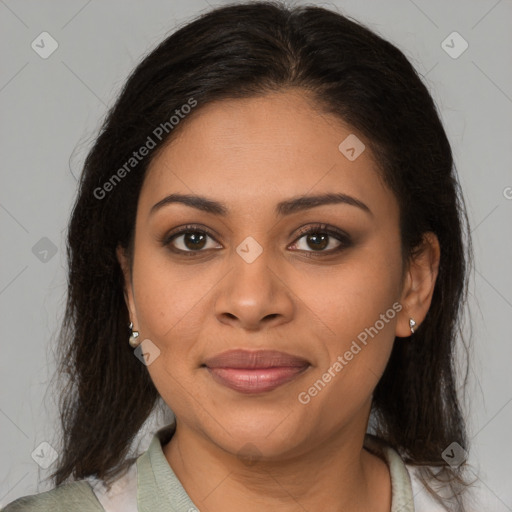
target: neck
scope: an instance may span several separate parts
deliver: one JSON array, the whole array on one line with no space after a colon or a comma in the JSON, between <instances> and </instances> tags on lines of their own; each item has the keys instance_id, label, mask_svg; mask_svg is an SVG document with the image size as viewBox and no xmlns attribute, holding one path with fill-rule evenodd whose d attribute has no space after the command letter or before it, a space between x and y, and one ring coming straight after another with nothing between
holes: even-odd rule
<instances>
[{"instance_id":1,"label":"neck","mask_svg":"<svg viewBox=\"0 0 512 512\"><path fill-rule=\"evenodd\" d=\"M162 448L166 458L193 502L207 510L258 512L264 507L281 512L308 510L359 512L370 510L377 512L389 512L391 504L391 487L389 470L385 462L363 448L364 434L343 431L305 449L293 456L276 459L243 459L226 451L210 440L179 422L171 441Z\"/></svg>"}]
</instances>

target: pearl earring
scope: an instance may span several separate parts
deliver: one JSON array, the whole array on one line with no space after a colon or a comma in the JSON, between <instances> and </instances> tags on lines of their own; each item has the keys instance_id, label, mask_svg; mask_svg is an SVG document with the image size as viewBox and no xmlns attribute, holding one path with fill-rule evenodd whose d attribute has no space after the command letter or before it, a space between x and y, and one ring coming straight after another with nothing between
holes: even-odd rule
<instances>
[{"instance_id":1,"label":"pearl earring","mask_svg":"<svg viewBox=\"0 0 512 512\"><path fill-rule=\"evenodd\" d=\"M414 328L416 325L416 323L413 318L410 318L409 320L410 328L412 335L415 331Z\"/></svg>"},{"instance_id":2,"label":"pearl earring","mask_svg":"<svg viewBox=\"0 0 512 512\"><path fill-rule=\"evenodd\" d=\"M139 331L133 331L133 322L130 322L129 327L131 334L129 339L129 343L132 348L136 348L139 344L140 343L138 340L139 335Z\"/></svg>"}]
</instances>

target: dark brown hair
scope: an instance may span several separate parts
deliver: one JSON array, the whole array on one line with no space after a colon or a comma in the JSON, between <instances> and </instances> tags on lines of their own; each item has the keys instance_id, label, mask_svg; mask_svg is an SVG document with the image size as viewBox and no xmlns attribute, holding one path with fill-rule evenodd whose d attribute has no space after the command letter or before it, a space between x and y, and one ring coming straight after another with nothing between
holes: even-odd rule
<instances>
[{"instance_id":1,"label":"dark brown hair","mask_svg":"<svg viewBox=\"0 0 512 512\"><path fill-rule=\"evenodd\" d=\"M132 156L162 124L193 97L198 106L177 127L182 127L204 104L221 99L249 97L296 87L312 97L319 111L333 113L365 136L384 180L398 200L404 265L418 248L426 231L435 232L441 245L441 260L431 306L425 319L410 340L396 340L387 368L375 389L372 410L377 434L399 451L407 463L421 466L421 478L450 482L457 510L463 510L459 495L466 485L463 465L450 467L441 454L454 441L468 451L465 426L456 389L455 344L460 328L462 308L467 295L467 275L472 256L468 222L449 143L432 98L415 69L399 49L359 23L333 11L313 6L287 7L275 2L251 2L215 8L174 32L145 57L129 77L85 161L68 233L69 283L66 311L60 338L60 374L67 378L61 396L62 448L57 470L51 476L57 485L71 478L80 479L93 474L109 483L133 461L127 455L133 439L161 399L146 370L128 345L128 314L123 295L123 276L114 251L119 244L132 255L138 197L149 162L177 130L169 128L153 150L99 198L97 192ZM440 466L435 477L428 465Z\"/></svg>"}]
</instances>

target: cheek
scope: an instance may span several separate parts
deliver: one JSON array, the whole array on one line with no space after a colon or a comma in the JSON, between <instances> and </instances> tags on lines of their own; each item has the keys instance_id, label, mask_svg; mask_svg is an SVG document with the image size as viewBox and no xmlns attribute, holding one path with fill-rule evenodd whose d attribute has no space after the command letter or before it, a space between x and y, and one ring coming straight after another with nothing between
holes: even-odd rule
<instances>
[{"instance_id":1,"label":"cheek","mask_svg":"<svg viewBox=\"0 0 512 512\"><path fill-rule=\"evenodd\" d=\"M147 368L153 383L167 405L174 411L186 410L190 405L189 390L194 389L193 373L189 369L194 365L193 354L194 345L200 334L201 324L193 319L202 303L198 301L202 294L198 294L198 290L187 276L180 272L178 267L171 267L168 262L163 264L154 254L140 255L138 262L139 266L134 269L134 286L138 320L143 338L148 338L158 347L159 355Z\"/></svg>"},{"instance_id":2,"label":"cheek","mask_svg":"<svg viewBox=\"0 0 512 512\"><path fill-rule=\"evenodd\" d=\"M394 244L386 244L381 240L354 254L354 258L347 258L342 264L328 270L324 275L303 273L297 294L305 300L307 315L313 312L311 325L318 325L318 335L324 354L310 385L321 378L316 388L320 388L322 396L316 403L330 403L339 407L356 407L369 396L383 373L393 346L397 316L402 307L398 301L401 270L401 262L398 251L389 248Z\"/></svg>"},{"instance_id":3,"label":"cheek","mask_svg":"<svg viewBox=\"0 0 512 512\"><path fill-rule=\"evenodd\" d=\"M193 329L194 310L200 306L199 301L208 291L214 283L213 279L208 279L206 275L201 277L191 266L173 264L165 250L158 248L141 249L136 256L133 277L137 315L141 329L146 337L152 336L157 344L165 344L170 340L176 338L176 334L186 325L188 329Z\"/></svg>"},{"instance_id":4,"label":"cheek","mask_svg":"<svg viewBox=\"0 0 512 512\"><path fill-rule=\"evenodd\" d=\"M301 272L294 279L294 291L307 306L306 312L312 316L312 320L329 335L329 339L339 340L341 344L355 337L366 328L374 325L399 297L399 286L401 274L401 260L398 252L381 242L376 241L354 252L339 265ZM390 330L389 323L386 324L382 331ZM393 309L388 316L396 317Z\"/></svg>"},{"instance_id":5,"label":"cheek","mask_svg":"<svg viewBox=\"0 0 512 512\"><path fill-rule=\"evenodd\" d=\"M201 323L194 320L195 314L201 306L200 297L206 292L198 289L196 281L192 282L190 278L177 267L165 262L158 254L142 251L136 256L133 277L136 306L140 332L143 339L149 339L158 347L159 355L147 368L153 383L164 400L171 408L180 406L180 401L188 389L193 389L194 385L190 369L195 363L192 352L196 341L200 336Z\"/></svg>"}]
</instances>

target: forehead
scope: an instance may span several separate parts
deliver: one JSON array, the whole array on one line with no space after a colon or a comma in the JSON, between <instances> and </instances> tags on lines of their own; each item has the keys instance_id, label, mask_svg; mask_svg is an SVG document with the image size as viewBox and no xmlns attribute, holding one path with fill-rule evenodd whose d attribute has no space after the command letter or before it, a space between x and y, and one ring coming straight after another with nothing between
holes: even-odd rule
<instances>
[{"instance_id":1,"label":"forehead","mask_svg":"<svg viewBox=\"0 0 512 512\"><path fill-rule=\"evenodd\" d=\"M155 156L148 169L140 199L140 206L147 209L167 194L174 192L198 194L215 198L237 209L260 206L271 199L275 203L284 198L308 193L341 192L360 198L366 202L385 202L384 208L391 208L394 198L379 178L375 162L368 145L364 145L364 137L336 116L324 113L302 92L291 90L251 98L222 100L199 107L183 124L170 142ZM339 146L346 140L359 145L356 150L364 149L355 160L350 160Z\"/></svg>"}]
</instances>

